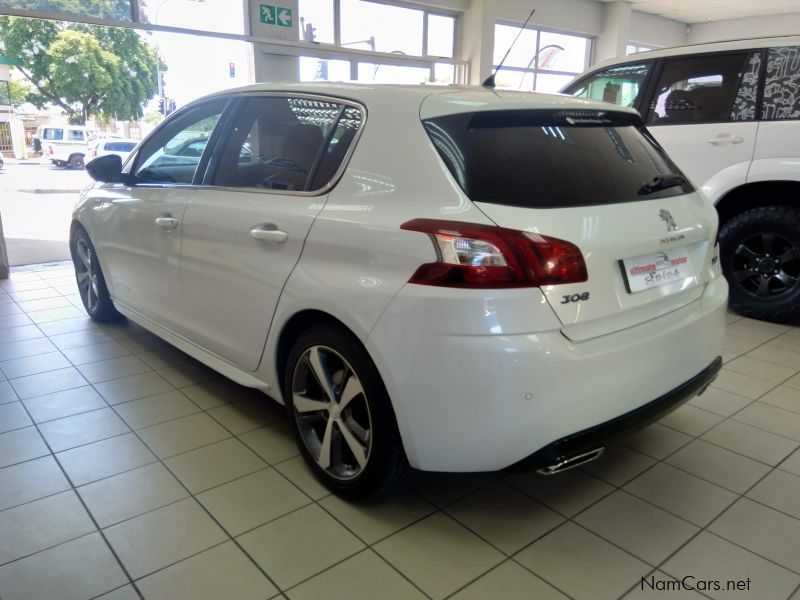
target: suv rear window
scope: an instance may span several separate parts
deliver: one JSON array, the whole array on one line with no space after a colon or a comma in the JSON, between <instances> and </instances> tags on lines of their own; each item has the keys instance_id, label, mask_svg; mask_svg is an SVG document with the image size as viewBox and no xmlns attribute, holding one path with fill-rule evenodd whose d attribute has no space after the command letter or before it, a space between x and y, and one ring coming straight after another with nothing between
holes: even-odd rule
<instances>
[{"instance_id":1,"label":"suv rear window","mask_svg":"<svg viewBox=\"0 0 800 600\"><path fill-rule=\"evenodd\" d=\"M638 115L589 111L511 110L467 113L434 118L422 122L443 161L466 194L474 201L533 208L557 208L619 203L676 196L693 191L689 183L641 194L642 186L658 177L682 175L644 129Z\"/></svg>"}]
</instances>

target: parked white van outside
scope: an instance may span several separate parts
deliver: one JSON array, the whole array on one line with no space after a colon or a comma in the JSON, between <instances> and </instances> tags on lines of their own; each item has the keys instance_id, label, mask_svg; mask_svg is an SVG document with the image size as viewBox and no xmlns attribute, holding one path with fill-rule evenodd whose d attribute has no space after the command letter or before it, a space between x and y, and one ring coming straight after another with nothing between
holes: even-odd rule
<instances>
[{"instance_id":1,"label":"parked white van outside","mask_svg":"<svg viewBox=\"0 0 800 600\"><path fill-rule=\"evenodd\" d=\"M38 128L37 134L41 142L43 156L50 159L53 164L62 167L67 166L80 169L84 167L87 143L97 135L95 131L84 126L76 125L47 125Z\"/></svg>"}]
</instances>

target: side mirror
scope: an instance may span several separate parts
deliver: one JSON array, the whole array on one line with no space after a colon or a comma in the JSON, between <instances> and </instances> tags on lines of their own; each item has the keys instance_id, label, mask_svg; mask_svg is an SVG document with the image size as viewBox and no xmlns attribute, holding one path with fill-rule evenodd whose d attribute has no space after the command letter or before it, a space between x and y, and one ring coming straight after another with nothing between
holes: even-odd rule
<instances>
[{"instance_id":1,"label":"side mirror","mask_svg":"<svg viewBox=\"0 0 800 600\"><path fill-rule=\"evenodd\" d=\"M94 180L103 183L116 183L120 182L122 171L122 162L120 156L113 154L107 155L95 158L86 164L86 171Z\"/></svg>"}]
</instances>

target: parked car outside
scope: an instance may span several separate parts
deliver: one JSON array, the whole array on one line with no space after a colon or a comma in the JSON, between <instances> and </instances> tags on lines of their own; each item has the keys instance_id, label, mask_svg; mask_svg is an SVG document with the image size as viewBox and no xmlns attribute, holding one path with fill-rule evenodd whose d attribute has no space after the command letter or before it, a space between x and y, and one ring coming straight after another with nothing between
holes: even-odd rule
<instances>
[{"instance_id":1,"label":"parked car outside","mask_svg":"<svg viewBox=\"0 0 800 600\"><path fill-rule=\"evenodd\" d=\"M41 142L41 149L43 156L47 158L56 166L80 169L84 168L87 143L97 136L97 132L84 126L74 125L48 125L38 127L37 136Z\"/></svg>"},{"instance_id":2,"label":"parked car outside","mask_svg":"<svg viewBox=\"0 0 800 600\"><path fill-rule=\"evenodd\" d=\"M3 168L4 166L4 158L2 152L0 152L0 168Z\"/></svg>"},{"instance_id":3,"label":"parked car outside","mask_svg":"<svg viewBox=\"0 0 800 600\"><path fill-rule=\"evenodd\" d=\"M112 154L119 156L123 164L139 142L130 139L111 137L98 137L88 145L86 155L87 162L95 158Z\"/></svg>"},{"instance_id":4,"label":"parked car outside","mask_svg":"<svg viewBox=\"0 0 800 600\"><path fill-rule=\"evenodd\" d=\"M124 315L236 382L263 390L285 404L301 453L316 476L339 494L362 496L388 489L410 467L434 471L488 471L519 465L553 474L600 456L608 439L656 419L705 389L719 370L728 285L720 275L716 249L717 215L708 199L699 194L651 138L635 110L571 98L470 88L392 87L297 83L253 86L206 97L175 112L144 140L123 168L117 156L98 157L87 166L96 184L84 191L73 215L70 243L80 293L89 316L100 322ZM204 139L199 155L176 154Z\"/></svg>"},{"instance_id":5,"label":"parked car outside","mask_svg":"<svg viewBox=\"0 0 800 600\"><path fill-rule=\"evenodd\" d=\"M800 35L702 44L641 53L600 64L565 88L566 93L638 109L651 133L693 183L715 203L721 222L720 237L722 269L731 284L730 307L745 316L768 320L796 322L800 317L800 146L796 141L800 133Z\"/></svg>"}]
</instances>

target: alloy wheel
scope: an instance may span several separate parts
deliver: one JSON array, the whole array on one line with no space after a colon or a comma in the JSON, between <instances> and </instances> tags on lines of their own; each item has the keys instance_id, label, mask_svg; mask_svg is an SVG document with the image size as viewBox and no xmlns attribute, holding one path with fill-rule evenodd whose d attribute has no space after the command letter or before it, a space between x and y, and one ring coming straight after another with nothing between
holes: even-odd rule
<instances>
[{"instance_id":1,"label":"alloy wheel","mask_svg":"<svg viewBox=\"0 0 800 600\"><path fill-rule=\"evenodd\" d=\"M733 282L750 295L763 299L771 299L790 293L800 285L800 249L783 236L768 231L751 236L738 245L732 256L732 265L731 272Z\"/></svg>"},{"instance_id":2,"label":"alloy wheel","mask_svg":"<svg viewBox=\"0 0 800 600\"><path fill-rule=\"evenodd\" d=\"M336 351L326 346L316 345L307 349L300 357L295 366L292 382L292 398L295 417L302 441L316 464L329 475L340 480L350 480L358 476L368 464L373 445L372 428L372 417L363 387L356 373L345 359Z\"/></svg>"},{"instance_id":3,"label":"alloy wheel","mask_svg":"<svg viewBox=\"0 0 800 600\"><path fill-rule=\"evenodd\" d=\"M76 251L79 263L76 267L76 273L79 291L82 299L89 313L93 313L97 308L99 296L98 275L93 252L86 240L82 238L78 238L76 242Z\"/></svg>"}]
</instances>

